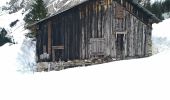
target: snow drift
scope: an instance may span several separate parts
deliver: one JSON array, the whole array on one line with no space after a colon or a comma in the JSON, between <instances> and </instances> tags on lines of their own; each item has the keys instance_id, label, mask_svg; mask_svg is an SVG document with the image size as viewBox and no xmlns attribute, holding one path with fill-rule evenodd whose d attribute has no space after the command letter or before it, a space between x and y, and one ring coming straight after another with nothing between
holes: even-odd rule
<instances>
[{"instance_id":1,"label":"snow drift","mask_svg":"<svg viewBox=\"0 0 170 100\"><path fill-rule=\"evenodd\" d=\"M17 70L21 72L27 72L33 69L34 69L35 61L35 42L31 41L33 40L25 37L25 36L29 31L24 28L25 21L24 23L23 19L24 17L27 12L24 13L24 11L22 8L21 10L15 13L11 14L5 14L0 16L0 23L1 21L0 27L2 27L6 29L8 33L9 36L13 38L12 39L15 44L9 44L9 43L1 47L0 48L0 62L1 60L0 67L1 65L3 70L0 70L4 73L12 73L8 71L11 70L13 70L13 72L17 72L15 71ZM10 27L11 22L17 21L15 20L20 20L12 27ZM2 67L5 66L7 67Z\"/></svg>"},{"instance_id":2,"label":"snow drift","mask_svg":"<svg viewBox=\"0 0 170 100\"><path fill-rule=\"evenodd\" d=\"M168 19L164 20L164 21L157 24L153 24L152 38L153 44L153 52L154 54L168 50L170 50L170 32L169 28L170 24L170 19Z\"/></svg>"}]
</instances>

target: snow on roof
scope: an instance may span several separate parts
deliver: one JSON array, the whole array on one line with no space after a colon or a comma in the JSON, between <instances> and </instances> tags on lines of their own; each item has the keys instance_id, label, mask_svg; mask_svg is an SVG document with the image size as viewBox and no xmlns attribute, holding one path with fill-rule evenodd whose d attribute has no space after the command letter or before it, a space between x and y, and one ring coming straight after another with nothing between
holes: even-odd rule
<instances>
[{"instance_id":1,"label":"snow on roof","mask_svg":"<svg viewBox=\"0 0 170 100\"><path fill-rule=\"evenodd\" d=\"M54 12L56 13L54 13L50 16L43 19L29 26L31 26L37 24L44 21L45 20L46 20L57 15L70 9L78 5L82 4L87 1L90 1L88 0L58 0L56 1L52 2L54 3L50 3L52 4L47 6L51 6L55 8L52 8L56 10Z\"/></svg>"},{"instance_id":2,"label":"snow on roof","mask_svg":"<svg viewBox=\"0 0 170 100\"><path fill-rule=\"evenodd\" d=\"M63 12L69 9L71 9L71 8L83 3L86 1L89 1L87 0L58 0L54 1L51 5L55 5L53 7L57 10L54 12L55 14L58 13Z\"/></svg>"}]
</instances>

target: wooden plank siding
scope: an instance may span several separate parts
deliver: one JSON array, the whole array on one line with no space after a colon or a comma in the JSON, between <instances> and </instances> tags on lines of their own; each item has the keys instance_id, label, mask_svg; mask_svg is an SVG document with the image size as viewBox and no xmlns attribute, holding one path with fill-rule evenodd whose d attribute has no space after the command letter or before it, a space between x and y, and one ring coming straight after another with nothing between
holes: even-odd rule
<instances>
[{"instance_id":1,"label":"wooden plank siding","mask_svg":"<svg viewBox=\"0 0 170 100\"><path fill-rule=\"evenodd\" d=\"M52 26L51 21L49 21L48 24L48 53L51 57L52 52L51 54L52 48L51 49L52 44L52 38L51 33L52 35L52 29L51 24Z\"/></svg>"},{"instance_id":2,"label":"wooden plank siding","mask_svg":"<svg viewBox=\"0 0 170 100\"><path fill-rule=\"evenodd\" d=\"M109 56L116 59L123 59L127 57L140 57L149 56L151 53L151 23L149 23L149 16L145 16L144 12L139 9L135 8L132 4L125 0L123 0L122 4L115 0L90 0L82 4L78 5L43 22L39 24L39 28L37 37L37 57L38 61L41 61L40 56L41 55L46 52L50 55L50 61L57 61L60 59L65 61L79 59L90 59L94 54L99 55L105 57ZM56 46L63 47L63 49L51 48ZM46 47L46 50L43 50L43 47ZM118 34L120 33L127 33L125 34Z\"/></svg>"}]
</instances>

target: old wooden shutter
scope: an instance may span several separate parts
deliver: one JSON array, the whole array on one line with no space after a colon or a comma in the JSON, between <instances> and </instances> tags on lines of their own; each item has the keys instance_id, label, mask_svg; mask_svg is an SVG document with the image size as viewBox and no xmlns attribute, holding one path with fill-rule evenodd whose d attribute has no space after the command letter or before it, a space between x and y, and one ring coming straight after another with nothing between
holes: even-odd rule
<instances>
[{"instance_id":1,"label":"old wooden shutter","mask_svg":"<svg viewBox=\"0 0 170 100\"><path fill-rule=\"evenodd\" d=\"M104 55L104 38L90 38L90 50L89 48L90 52L90 56L97 56Z\"/></svg>"}]
</instances>

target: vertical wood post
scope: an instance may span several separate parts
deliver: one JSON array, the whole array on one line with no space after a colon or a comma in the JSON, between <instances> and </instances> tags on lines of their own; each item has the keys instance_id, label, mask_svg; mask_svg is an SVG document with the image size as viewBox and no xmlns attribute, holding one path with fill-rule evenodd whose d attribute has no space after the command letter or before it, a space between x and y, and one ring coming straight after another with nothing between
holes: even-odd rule
<instances>
[{"instance_id":1,"label":"vertical wood post","mask_svg":"<svg viewBox=\"0 0 170 100\"><path fill-rule=\"evenodd\" d=\"M52 43L52 37L51 36L52 32L51 34L52 30L51 27L52 29L51 25L51 21L49 21L48 24L48 53L50 57L51 55L51 43L52 45L51 41Z\"/></svg>"}]
</instances>

